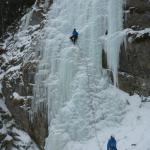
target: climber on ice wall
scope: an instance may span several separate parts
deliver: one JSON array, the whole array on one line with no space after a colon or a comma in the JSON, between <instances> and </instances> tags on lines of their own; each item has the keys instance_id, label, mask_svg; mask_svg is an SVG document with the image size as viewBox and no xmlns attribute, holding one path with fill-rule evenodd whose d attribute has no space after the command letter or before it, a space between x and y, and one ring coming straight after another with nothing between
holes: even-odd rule
<instances>
[{"instance_id":1,"label":"climber on ice wall","mask_svg":"<svg viewBox=\"0 0 150 150\"><path fill-rule=\"evenodd\" d=\"M72 36L70 37L71 41L75 44L78 38L78 33L75 28L72 33Z\"/></svg>"}]
</instances>

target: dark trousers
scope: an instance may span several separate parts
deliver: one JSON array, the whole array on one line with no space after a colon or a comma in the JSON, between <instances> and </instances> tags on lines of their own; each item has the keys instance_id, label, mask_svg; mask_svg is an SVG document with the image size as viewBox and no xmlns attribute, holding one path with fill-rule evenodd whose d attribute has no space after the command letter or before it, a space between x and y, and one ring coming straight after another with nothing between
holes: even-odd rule
<instances>
[{"instance_id":1,"label":"dark trousers","mask_svg":"<svg viewBox=\"0 0 150 150\"><path fill-rule=\"evenodd\" d=\"M78 36L74 35L73 34L70 38L73 43L75 44L78 38Z\"/></svg>"},{"instance_id":2,"label":"dark trousers","mask_svg":"<svg viewBox=\"0 0 150 150\"><path fill-rule=\"evenodd\" d=\"M115 147L110 147L109 150L117 150L117 148Z\"/></svg>"}]
</instances>

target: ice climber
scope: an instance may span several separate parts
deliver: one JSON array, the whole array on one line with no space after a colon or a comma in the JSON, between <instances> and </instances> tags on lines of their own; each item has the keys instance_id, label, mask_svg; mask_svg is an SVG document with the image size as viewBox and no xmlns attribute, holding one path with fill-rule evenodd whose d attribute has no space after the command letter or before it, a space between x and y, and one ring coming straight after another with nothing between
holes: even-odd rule
<instances>
[{"instance_id":1,"label":"ice climber","mask_svg":"<svg viewBox=\"0 0 150 150\"><path fill-rule=\"evenodd\" d=\"M107 150L117 150L116 145L116 143L117 145L116 140L115 138L112 134L110 138L108 141L107 146Z\"/></svg>"},{"instance_id":2,"label":"ice climber","mask_svg":"<svg viewBox=\"0 0 150 150\"><path fill-rule=\"evenodd\" d=\"M72 33L72 36L70 37L71 41L75 44L78 38L78 33L75 28Z\"/></svg>"}]
</instances>

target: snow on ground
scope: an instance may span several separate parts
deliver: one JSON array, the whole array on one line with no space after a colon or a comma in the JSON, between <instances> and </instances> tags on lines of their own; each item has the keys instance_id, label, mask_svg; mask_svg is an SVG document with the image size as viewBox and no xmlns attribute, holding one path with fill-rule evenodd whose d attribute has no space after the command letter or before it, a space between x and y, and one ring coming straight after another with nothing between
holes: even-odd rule
<instances>
[{"instance_id":1,"label":"snow on ground","mask_svg":"<svg viewBox=\"0 0 150 150\"><path fill-rule=\"evenodd\" d=\"M146 33L148 33L150 36L150 28L146 28L142 30L135 31L129 28L130 29L125 29L129 31L128 32L133 34L137 34L137 37L139 37Z\"/></svg>"},{"instance_id":2,"label":"snow on ground","mask_svg":"<svg viewBox=\"0 0 150 150\"><path fill-rule=\"evenodd\" d=\"M18 99L17 100L22 98L18 93L14 92L13 95L14 99Z\"/></svg>"},{"instance_id":3,"label":"snow on ground","mask_svg":"<svg viewBox=\"0 0 150 150\"><path fill-rule=\"evenodd\" d=\"M150 116L149 118L150 112L150 103L148 102L141 103L141 99L138 95L130 96L130 97L126 95L128 97L128 101L129 105L127 107L126 113L125 117L119 126L106 128L103 129L97 133L98 137L98 142L96 137L88 141L83 142L72 142L68 143L65 149L70 150L68 149L77 150L106 150L107 141L112 133L115 136L118 144L117 145L118 150L150 150L150 143L149 145L150 139L150 134L149 136L150 130Z\"/></svg>"},{"instance_id":4,"label":"snow on ground","mask_svg":"<svg viewBox=\"0 0 150 150\"><path fill-rule=\"evenodd\" d=\"M33 142L27 133L21 130L14 128L13 127L13 132L17 133L18 134L18 138L21 139L18 143L17 141L16 144L18 144L18 145L23 147L25 144L28 148L26 149L31 150L40 150L36 147L38 146L34 143Z\"/></svg>"},{"instance_id":5,"label":"snow on ground","mask_svg":"<svg viewBox=\"0 0 150 150\"><path fill-rule=\"evenodd\" d=\"M141 38L144 37L146 35L146 36L150 36L150 28L146 28L142 30L135 31L135 30L131 29L131 28L128 28L123 31L126 33L126 35L129 35L129 39L128 40L131 43L134 41L134 39ZM132 35L131 38L130 35ZM132 37L133 36L133 37Z\"/></svg>"},{"instance_id":6,"label":"snow on ground","mask_svg":"<svg viewBox=\"0 0 150 150\"><path fill-rule=\"evenodd\" d=\"M122 149L124 148L126 150L142 150L140 149L149 150L150 148L150 143L149 145L150 138L150 134L149 136L150 131L150 127L149 129L150 123L150 116L149 118L150 110L150 104L149 102L141 103L141 99L140 99L137 95L133 96L129 99L130 104L128 108L128 112L122 124L122 126L120 130L118 135L121 137L122 134L124 137L124 139L120 139L118 147Z\"/></svg>"}]
</instances>

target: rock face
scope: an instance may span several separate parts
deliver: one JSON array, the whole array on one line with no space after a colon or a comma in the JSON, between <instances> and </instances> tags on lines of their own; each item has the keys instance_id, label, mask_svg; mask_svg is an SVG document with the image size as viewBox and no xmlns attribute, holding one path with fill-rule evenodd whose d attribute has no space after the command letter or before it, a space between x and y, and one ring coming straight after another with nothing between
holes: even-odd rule
<instances>
[{"instance_id":1,"label":"rock face","mask_svg":"<svg viewBox=\"0 0 150 150\"><path fill-rule=\"evenodd\" d=\"M149 77L150 71L150 30L144 28L149 28L150 26L150 1L148 0L127 0L125 9L126 15L126 19L124 23L125 28L131 28L135 31L129 31L127 35L127 43L126 50L122 49L120 55L119 84L120 88L130 93L130 94L137 93L141 95L147 96L150 95L150 75Z\"/></svg>"},{"instance_id":2,"label":"rock face","mask_svg":"<svg viewBox=\"0 0 150 150\"><path fill-rule=\"evenodd\" d=\"M1 0L0 3L0 8L1 12L0 17L1 15L0 20L0 37L1 37L3 32L4 34L8 26L12 25L14 28L14 26L25 13L26 9L31 7L34 4L35 0L6 0L8 1L4 0Z\"/></svg>"},{"instance_id":3,"label":"rock face","mask_svg":"<svg viewBox=\"0 0 150 150\"><path fill-rule=\"evenodd\" d=\"M124 25L126 29L127 28L131 28L132 27L134 29L139 29L137 30L141 29L148 28L150 27L150 1L148 0L126 0L125 12L126 12Z\"/></svg>"},{"instance_id":4,"label":"rock face","mask_svg":"<svg viewBox=\"0 0 150 150\"><path fill-rule=\"evenodd\" d=\"M38 0L36 4L36 10L32 11L28 24L27 28L15 33L13 36L8 39L8 45L7 50L5 54L0 55L0 83L2 80L2 93L0 96L5 96L5 102L8 108L18 125L18 127L24 130L29 133L29 134L34 140L38 145L41 150L45 149L44 148L45 139L48 133L48 126L47 119L46 110L41 112L40 111L31 118L31 104L33 97L34 77L36 73L38 64L39 57L38 56L39 50L37 49L40 37L39 34L43 32L41 31L45 21L45 13L48 6L53 2L50 0L47 1L48 3L47 7L44 7L44 0ZM24 20L26 20L25 15Z\"/></svg>"},{"instance_id":5,"label":"rock face","mask_svg":"<svg viewBox=\"0 0 150 150\"><path fill-rule=\"evenodd\" d=\"M38 150L37 146L35 144L28 135L28 134L23 131L19 130L16 123L12 117L12 116L5 105L3 100L1 98L0 100L0 149L3 150L3 149L8 150L14 149L31 150Z\"/></svg>"},{"instance_id":6,"label":"rock face","mask_svg":"<svg viewBox=\"0 0 150 150\"><path fill-rule=\"evenodd\" d=\"M5 102L9 110L20 128L26 131L35 141L39 146L40 150L44 148L44 142L48 132L47 121L47 119L46 112L39 112L34 116L33 120L31 120L30 115L31 104L33 97L33 93L34 77L36 72L37 66L37 62L28 62L23 65L17 70L13 70L7 73L4 77L2 83L2 91L4 96L6 100Z\"/></svg>"},{"instance_id":7,"label":"rock face","mask_svg":"<svg viewBox=\"0 0 150 150\"><path fill-rule=\"evenodd\" d=\"M31 112L31 103L33 98L33 94L34 78L37 68L38 62L34 61L29 61L21 65L19 59L15 61L14 66L12 63L12 59L10 62L4 63L3 62L2 69L5 69L7 73L5 73L5 74L2 81L2 94L5 98L5 102L8 108L11 113L13 118L14 118L18 125L18 127L26 131L34 140L39 146L40 149L42 150L44 149L45 137L46 137L48 133L47 120L46 112L38 112L33 118L33 119L30 118ZM20 67L17 67L19 63ZM9 69L8 69L10 66L10 72Z\"/></svg>"},{"instance_id":8,"label":"rock face","mask_svg":"<svg viewBox=\"0 0 150 150\"><path fill-rule=\"evenodd\" d=\"M133 93L135 92L141 95L148 96L150 93L150 75L149 77L150 71L150 36L146 33L141 36L142 37L136 38L135 36L139 34L137 33L133 33L132 35L128 35L128 38L132 38L132 42L130 43L129 41L127 44L127 48L126 50L122 49L120 56L120 70L121 72L125 72L127 76L123 76L123 74L120 74L120 81L119 79L120 84L120 88L127 91L128 92Z\"/></svg>"}]
</instances>

